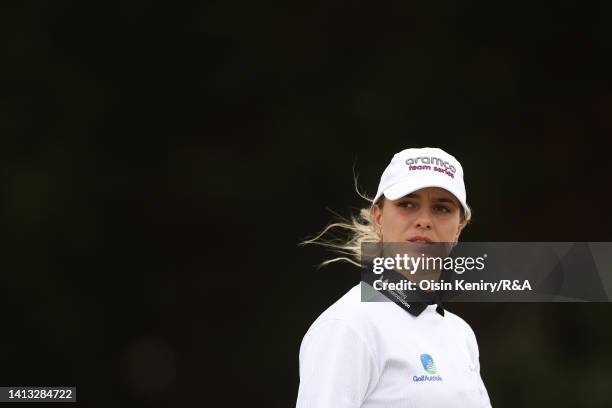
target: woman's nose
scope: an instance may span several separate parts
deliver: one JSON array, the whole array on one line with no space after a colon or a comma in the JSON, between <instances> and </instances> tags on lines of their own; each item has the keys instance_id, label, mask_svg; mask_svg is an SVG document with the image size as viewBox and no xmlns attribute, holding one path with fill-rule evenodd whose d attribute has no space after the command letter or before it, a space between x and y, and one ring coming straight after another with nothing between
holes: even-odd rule
<instances>
[{"instance_id":1,"label":"woman's nose","mask_svg":"<svg viewBox=\"0 0 612 408\"><path fill-rule=\"evenodd\" d=\"M425 229L431 229L432 225L431 218L429 213L430 212L425 209L421 209L417 215L416 224L415 226L418 228Z\"/></svg>"}]
</instances>

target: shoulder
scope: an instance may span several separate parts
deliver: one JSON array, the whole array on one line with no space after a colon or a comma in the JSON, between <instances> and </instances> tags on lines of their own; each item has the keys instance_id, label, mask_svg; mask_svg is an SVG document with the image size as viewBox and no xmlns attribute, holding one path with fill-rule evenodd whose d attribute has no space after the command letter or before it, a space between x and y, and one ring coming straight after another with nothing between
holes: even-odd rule
<instances>
[{"instance_id":1,"label":"shoulder","mask_svg":"<svg viewBox=\"0 0 612 408\"><path fill-rule=\"evenodd\" d=\"M445 318L448 318L451 325L453 325L453 332L460 338L464 340L470 352L473 356L477 357L479 353L478 348L476 337L474 332L470 325L463 319L457 315L445 309Z\"/></svg>"},{"instance_id":2,"label":"shoulder","mask_svg":"<svg viewBox=\"0 0 612 408\"><path fill-rule=\"evenodd\" d=\"M377 340L380 329L380 321L379 316L385 312L394 303L384 302L374 302L362 301L361 283L354 286L335 302L319 315L309 327L302 341L301 350L310 343L315 342L329 341L333 337L338 344L342 342L349 343L353 342L361 344L372 354L376 357Z\"/></svg>"},{"instance_id":3,"label":"shoulder","mask_svg":"<svg viewBox=\"0 0 612 408\"><path fill-rule=\"evenodd\" d=\"M474 337L474 333L470 325L463 319L454 313L453 313L445 309L445 318L449 319L449 322L460 332L471 337Z\"/></svg>"},{"instance_id":4,"label":"shoulder","mask_svg":"<svg viewBox=\"0 0 612 408\"><path fill-rule=\"evenodd\" d=\"M306 367L314 361L344 361L346 366L371 366L374 372L379 372L378 364L377 335L378 329L374 312L389 303L362 302L360 284L352 288L322 313L317 318L308 329L302 340L300 347L300 365Z\"/></svg>"},{"instance_id":5,"label":"shoulder","mask_svg":"<svg viewBox=\"0 0 612 408\"><path fill-rule=\"evenodd\" d=\"M361 334L365 331L371 330L375 320L375 313L384 304L377 302L362 302L361 283L354 286L349 290L340 298L319 315L309 328L305 336L307 336L334 322L344 325L359 334Z\"/></svg>"}]
</instances>

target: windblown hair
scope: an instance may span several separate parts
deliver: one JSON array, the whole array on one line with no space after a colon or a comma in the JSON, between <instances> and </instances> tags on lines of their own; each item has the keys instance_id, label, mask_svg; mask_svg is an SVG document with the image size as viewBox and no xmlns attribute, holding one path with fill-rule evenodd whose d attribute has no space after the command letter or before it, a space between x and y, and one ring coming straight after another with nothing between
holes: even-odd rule
<instances>
[{"instance_id":1,"label":"windblown hair","mask_svg":"<svg viewBox=\"0 0 612 408\"><path fill-rule=\"evenodd\" d=\"M337 220L332 222L322 229L315 237L302 241L299 245L315 244L331 249L331 251L341 255L334 258L328 259L319 264L320 267L328 265L335 262L341 261L348 262L359 267L362 255L361 249L363 243L374 242L379 242L380 238L376 232L376 226L371 211L372 207L376 205L382 208L386 199L384 195L374 203L372 199L360 193L355 178L355 187L358 195L371 203L369 207L361 208L358 213L347 218L335 213ZM461 222L464 227L468 224L471 218L471 210L466 213L463 207L460 204L461 218ZM341 236L337 235L336 232L345 232Z\"/></svg>"}]
</instances>

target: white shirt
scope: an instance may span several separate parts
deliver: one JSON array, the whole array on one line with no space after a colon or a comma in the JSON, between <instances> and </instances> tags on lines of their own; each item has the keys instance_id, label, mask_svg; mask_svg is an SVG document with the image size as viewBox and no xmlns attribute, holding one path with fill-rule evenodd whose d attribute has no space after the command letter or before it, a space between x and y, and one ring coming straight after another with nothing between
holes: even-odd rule
<instances>
[{"instance_id":1,"label":"white shirt","mask_svg":"<svg viewBox=\"0 0 612 408\"><path fill-rule=\"evenodd\" d=\"M427 306L418 316L414 316L393 302L361 302L361 284L367 290L374 290L366 284L360 282L318 317L308 330L301 343L299 359L300 383L296 408L384 408L431 407L490 407L490 401L480 375L478 346L473 331L467 323L455 314L445 311L443 316L436 312L436 305Z\"/></svg>"}]
</instances>

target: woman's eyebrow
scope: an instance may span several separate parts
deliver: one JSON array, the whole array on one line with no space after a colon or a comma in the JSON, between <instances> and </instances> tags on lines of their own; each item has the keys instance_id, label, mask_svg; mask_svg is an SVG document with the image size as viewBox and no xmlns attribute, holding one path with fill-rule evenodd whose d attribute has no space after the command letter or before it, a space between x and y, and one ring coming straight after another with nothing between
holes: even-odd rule
<instances>
[{"instance_id":1,"label":"woman's eyebrow","mask_svg":"<svg viewBox=\"0 0 612 408\"><path fill-rule=\"evenodd\" d=\"M435 198L431 201L433 201L437 203L449 203L455 205L453 206L458 206L458 204L453 199L444 197L439 197L441 198ZM402 197L404 199L408 198L415 199L419 199L421 198L419 194L413 193L408 194Z\"/></svg>"},{"instance_id":2,"label":"woman's eyebrow","mask_svg":"<svg viewBox=\"0 0 612 408\"><path fill-rule=\"evenodd\" d=\"M453 200L449 198L437 198L432 201L434 201L438 203L450 203L456 206L457 206L456 202Z\"/></svg>"}]
</instances>

